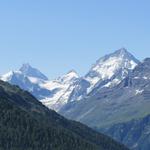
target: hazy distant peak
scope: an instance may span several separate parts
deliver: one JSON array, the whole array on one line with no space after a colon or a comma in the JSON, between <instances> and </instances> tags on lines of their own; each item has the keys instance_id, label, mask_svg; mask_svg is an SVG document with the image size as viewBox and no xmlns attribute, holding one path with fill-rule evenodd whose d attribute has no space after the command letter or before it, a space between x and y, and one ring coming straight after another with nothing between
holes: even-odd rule
<instances>
[{"instance_id":1,"label":"hazy distant peak","mask_svg":"<svg viewBox=\"0 0 150 150\"><path fill-rule=\"evenodd\" d=\"M32 67L29 63L24 63L26 64L23 64L21 68L18 70L21 71L25 76L29 76L39 78L44 80L48 80L48 78L42 73L37 69Z\"/></svg>"}]
</instances>

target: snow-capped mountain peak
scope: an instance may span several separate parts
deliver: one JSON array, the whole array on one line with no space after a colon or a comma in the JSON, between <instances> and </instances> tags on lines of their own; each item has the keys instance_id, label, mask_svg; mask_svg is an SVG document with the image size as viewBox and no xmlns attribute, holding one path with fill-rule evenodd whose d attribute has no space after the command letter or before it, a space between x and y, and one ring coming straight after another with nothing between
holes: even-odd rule
<instances>
[{"instance_id":1,"label":"snow-capped mountain peak","mask_svg":"<svg viewBox=\"0 0 150 150\"><path fill-rule=\"evenodd\" d=\"M95 65L93 65L93 66L85 77L91 84L89 91L91 91L97 84L101 84L103 82L104 85L102 86L114 85L119 83L122 79L126 77L130 69L131 70L135 68L135 67L139 62L137 59L124 48L122 48L112 53L101 58L97 61ZM107 82L109 81L109 82L111 81L112 83L113 84Z\"/></svg>"},{"instance_id":2,"label":"snow-capped mountain peak","mask_svg":"<svg viewBox=\"0 0 150 150\"><path fill-rule=\"evenodd\" d=\"M26 76L34 77L45 80L48 80L48 78L42 73L37 69L32 67L33 66L29 66L31 65L27 63L25 64L23 64L21 68L18 70L21 72Z\"/></svg>"},{"instance_id":3,"label":"snow-capped mountain peak","mask_svg":"<svg viewBox=\"0 0 150 150\"><path fill-rule=\"evenodd\" d=\"M56 111L57 111L63 106L68 103L70 96L74 89L77 81L79 80L79 77L77 73L75 72L77 71L71 70L71 71L55 80L49 81L44 84L43 83L43 87L53 92L52 96L46 97L46 98L42 100L42 103L48 107L55 110Z\"/></svg>"},{"instance_id":4,"label":"snow-capped mountain peak","mask_svg":"<svg viewBox=\"0 0 150 150\"><path fill-rule=\"evenodd\" d=\"M58 78L59 81L63 83L68 83L73 81L79 78L78 73L77 75L76 71L72 70L70 71L66 74Z\"/></svg>"},{"instance_id":5,"label":"snow-capped mountain peak","mask_svg":"<svg viewBox=\"0 0 150 150\"><path fill-rule=\"evenodd\" d=\"M126 56L130 54L127 50L128 49L123 48L119 48L121 49L115 51L113 54L115 55L119 55L123 57Z\"/></svg>"},{"instance_id":6,"label":"snow-capped mountain peak","mask_svg":"<svg viewBox=\"0 0 150 150\"><path fill-rule=\"evenodd\" d=\"M127 49L123 48L122 48L118 50L117 50L113 53L107 56L111 56L111 55L115 57L115 56L121 58L125 59L132 60L137 64L139 63L139 59L138 61L130 52L129 53ZM136 66L131 67L133 68ZM132 63L131 65L133 65Z\"/></svg>"}]
</instances>

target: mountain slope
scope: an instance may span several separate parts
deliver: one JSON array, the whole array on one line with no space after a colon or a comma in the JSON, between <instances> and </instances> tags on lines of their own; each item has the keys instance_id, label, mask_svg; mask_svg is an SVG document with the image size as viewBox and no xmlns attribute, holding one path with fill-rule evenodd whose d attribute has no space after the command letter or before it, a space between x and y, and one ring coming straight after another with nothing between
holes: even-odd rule
<instances>
[{"instance_id":1,"label":"mountain slope","mask_svg":"<svg viewBox=\"0 0 150 150\"><path fill-rule=\"evenodd\" d=\"M71 94L71 99L72 97L74 101L77 100L82 100L88 97L97 91L97 89L100 90L106 88L111 88L119 84L123 79L127 77L130 73L136 66L139 62L135 57L124 48L121 48L113 53L106 55L98 60L96 62L87 74L83 77L81 79L82 82L80 82L75 86L73 91ZM83 81L87 83L85 84L81 84Z\"/></svg>"},{"instance_id":2,"label":"mountain slope","mask_svg":"<svg viewBox=\"0 0 150 150\"><path fill-rule=\"evenodd\" d=\"M21 68L17 71L11 71L8 73L0 77L1 80L6 81L14 85L18 85L21 88L28 91L34 95L37 99L41 101L48 107L57 111L59 109L68 102L71 93L76 85L75 83L80 82L78 81L79 77L75 71L73 70L72 70L66 74L59 78L51 81L49 81L47 77L39 71L39 70L32 67L28 64L23 64Z\"/></svg>"},{"instance_id":3,"label":"mountain slope","mask_svg":"<svg viewBox=\"0 0 150 150\"><path fill-rule=\"evenodd\" d=\"M137 119L135 119L128 122L122 123L120 123L112 126L112 127L104 129L103 131L102 129L99 131L103 132L108 135L112 137L116 140L126 145L132 149L135 150L149 150L150 146L150 115L147 116L143 118Z\"/></svg>"},{"instance_id":4,"label":"mountain slope","mask_svg":"<svg viewBox=\"0 0 150 150\"><path fill-rule=\"evenodd\" d=\"M147 58L134 69L132 73L127 79L122 82L122 86L123 86L128 89L127 92L133 93L136 95L129 100L135 102L129 108L131 117L134 119L127 122L125 122L119 123L104 129L104 133L123 143L131 148L131 149L136 150L149 150L150 144L150 131L149 133L150 125L149 127L150 121L150 109L149 111L150 105L150 58Z\"/></svg>"},{"instance_id":5,"label":"mountain slope","mask_svg":"<svg viewBox=\"0 0 150 150\"><path fill-rule=\"evenodd\" d=\"M0 81L0 128L1 133L0 136L0 148L3 150L22 150L26 149L35 150L71 150L69 149L76 150L80 150L84 149L89 150L127 150L123 145L118 144L109 138L101 134L97 133L91 129L79 123L72 121L70 121L62 117L53 111L49 110L38 101L30 94L27 92L22 90L15 86L11 86L10 84Z\"/></svg>"},{"instance_id":6,"label":"mountain slope","mask_svg":"<svg viewBox=\"0 0 150 150\"><path fill-rule=\"evenodd\" d=\"M73 70L71 71L70 71L66 74L61 77L58 78L58 79L46 82L45 84L41 85L42 87L47 89L53 93L53 95L47 97L42 99L41 102L49 108L54 110L57 111L64 105L69 102L69 98L74 88L79 81L79 77L75 71Z\"/></svg>"},{"instance_id":7,"label":"mountain slope","mask_svg":"<svg viewBox=\"0 0 150 150\"><path fill-rule=\"evenodd\" d=\"M133 55L129 53L126 49L123 48L118 50L111 54L105 56L99 59L96 63L85 76L81 77L80 78L74 70L73 70L62 76L61 77L51 81L49 81L47 77L40 72L39 70L32 67L28 64L23 64L23 66L18 70L20 71L14 71L2 76L1 79L10 83L14 85L18 85L19 86L23 89L28 91L31 93L39 100L45 105L49 108L58 111L67 104L74 101L78 101L83 99L90 95L92 93L96 91L96 89L109 88L110 88L120 83L131 71L139 62Z\"/></svg>"},{"instance_id":8,"label":"mountain slope","mask_svg":"<svg viewBox=\"0 0 150 150\"><path fill-rule=\"evenodd\" d=\"M41 99L44 97L49 96L51 93L52 92L48 90L41 87L40 85L45 83L46 82L48 81L43 79L43 78L47 78L48 77L44 77L44 75L39 71L36 69L35 69L28 65L24 64L23 64L21 68L17 71L11 71L8 73L2 76L1 75L1 80L8 82L14 85L18 85L21 88L28 91L34 95L34 96L40 100ZM41 75L41 78L36 77L38 76ZM27 76L27 74L30 74L30 76ZM27 70L28 67L28 72ZM36 74L37 72L37 76Z\"/></svg>"},{"instance_id":9,"label":"mountain slope","mask_svg":"<svg viewBox=\"0 0 150 150\"><path fill-rule=\"evenodd\" d=\"M105 89L96 89L93 94L88 97L82 101L69 103L60 110L60 113L67 117L84 123L92 127L105 127L114 124L127 121L134 119L143 117L149 114L150 112L150 98L149 100L150 94L150 59L146 59L141 63L130 73L128 77L127 77L118 85L114 87Z\"/></svg>"}]
</instances>

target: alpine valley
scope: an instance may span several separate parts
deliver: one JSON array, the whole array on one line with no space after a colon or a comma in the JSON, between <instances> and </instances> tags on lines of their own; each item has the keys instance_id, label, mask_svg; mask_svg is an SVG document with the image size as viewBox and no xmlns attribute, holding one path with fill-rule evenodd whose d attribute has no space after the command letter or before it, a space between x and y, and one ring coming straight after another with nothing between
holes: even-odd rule
<instances>
[{"instance_id":1,"label":"alpine valley","mask_svg":"<svg viewBox=\"0 0 150 150\"><path fill-rule=\"evenodd\" d=\"M110 138L93 130L86 126L80 123L74 121L70 121L61 116L54 111L47 108L28 92L20 89L18 86L11 85L8 83L0 81L0 150L129 150L125 146L116 142Z\"/></svg>"},{"instance_id":2,"label":"alpine valley","mask_svg":"<svg viewBox=\"0 0 150 150\"><path fill-rule=\"evenodd\" d=\"M150 121L149 117L150 113L150 58L146 58L141 62L138 60L124 48L122 48L112 53L107 55L99 59L84 76L80 77L74 70L69 71L68 73L54 80L50 80L42 73L39 70L32 67L28 64L23 64L19 70L15 71L11 71L6 74L1 76L0 79L14 85L18 85L22 89L26 90L32 94L41 102L47 107L54 110L60 114L70 119L78 121L87 125L98 131L102 132L112 137L116 140L123 143L130 148L134 150L149 150L150 146Z\"/></svg>"}]
</instances>

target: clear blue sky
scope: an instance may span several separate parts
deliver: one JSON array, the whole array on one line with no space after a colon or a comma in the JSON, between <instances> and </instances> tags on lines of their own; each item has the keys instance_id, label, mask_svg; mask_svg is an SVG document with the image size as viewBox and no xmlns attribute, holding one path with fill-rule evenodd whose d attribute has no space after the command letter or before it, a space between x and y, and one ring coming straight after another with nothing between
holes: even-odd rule
<instances>
[{"instance_id":1,"label":"clear blue sky","mask_svg":"<svg viewBox=\"0 0 150 150\"><path fill-rule=\"evenodd\" d=\"M1 63L0 75L10 70L19 68L22 63L28 62L33 66L38 68L50 78L54 78L67 72L71 69L75 69L78 73L82 75L87 72L92 64L100 57L122 47L125 47L138 58L142 60L144 58L150 56L150 0L5 0L0 2L0 65Z\"/></svg>"}]
</instances>

